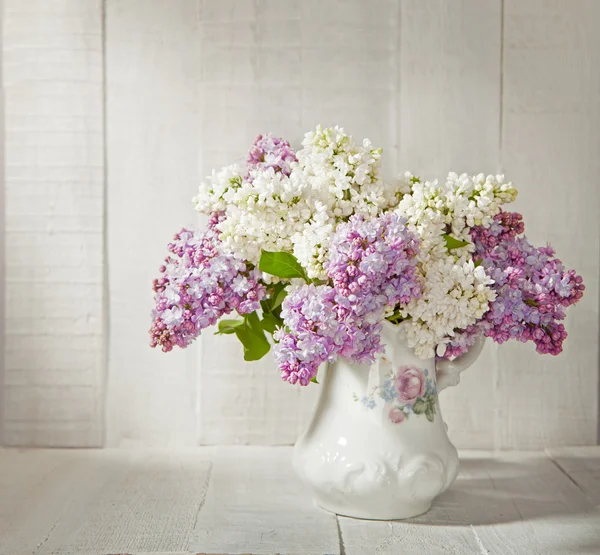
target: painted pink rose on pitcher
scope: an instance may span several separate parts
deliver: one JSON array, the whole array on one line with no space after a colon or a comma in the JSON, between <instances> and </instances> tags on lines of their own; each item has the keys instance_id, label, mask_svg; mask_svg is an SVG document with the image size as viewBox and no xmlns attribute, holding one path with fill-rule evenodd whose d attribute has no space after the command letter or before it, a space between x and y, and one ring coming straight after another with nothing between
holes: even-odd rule
<instances>
[{"instance_id":1,"label":"painted pink rose on pitcher","mask_svg":"<svg viewBox=\"0 0 600 555\"><path fill-rule=\"evenodd\" d=\"M392 423L397 424L398 424L404 421L406 417L405 413L403 412L401 408L397 407L392 407L389 412L389 418Z\"/></svg>"},{"instance_id":2,"label":"painted pink rose on pitcher","mask_svg":"<svg viewBox=\"0 0 600 555\"><path fill-rule=\"evenodd\" d=\"M390 371L384 380L365 395L359 395L353 393L354 400L360 402L367 410L372 410L381 405L375 397L379 397L385 406L390 406L387 416L393 424L399 424L420 415L424 415L429 422L434 422L436 412L437 394L434 379L428 376L430 372L426 369L421 369L415 366L402 366L395 370Z\"/></svg>"},{"instance_id":3,"label":"painted pink rose on pitcher","mask_svg":"<svg viewBox=\"0 0 600 555\"><path fill-rule=\"evenodd\" d=\"M426 378L423 370L413 366L403 366L398 369L398 374L395 381L395 388L398 395L398 400L407 404L411 404L415 402L416 399L424 395L426 387Z\"/></svg>"}]
</instances>

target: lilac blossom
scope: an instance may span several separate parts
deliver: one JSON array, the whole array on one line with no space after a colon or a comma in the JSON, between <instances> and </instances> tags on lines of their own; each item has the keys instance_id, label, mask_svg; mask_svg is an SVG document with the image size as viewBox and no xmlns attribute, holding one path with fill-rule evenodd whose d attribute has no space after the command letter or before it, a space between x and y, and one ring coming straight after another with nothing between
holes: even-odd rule
<instances>
[{"instance_id":1,"label":"lilac blossom","mask_svg":"<svg viewBox=\"0 0 600 555\"><path fill-rule=\"evenodd\" d=\"M421 292L419 284L415 276L416 268L416 255L418 251L418 238L405 228L406 220L398 215L389 213L376 218L367 220L363 216L357 215L351 217L348 223L341 224L337 229L331 241L329 255L324 265L324 269L339 294L346 298L358 316L374 315L376 321L380 319L382 310L386 307L393 308L398 304L406 304L413 298L418 298Z\"/></svg>"},{"instance_id":2,"label":"lilac blossom","mask_svg":"<svg viewBox=\"0 0 600 555\"><path fill-rule=\"evenodd\" d=\"M171 351L175 345L185 349L206 327L215 324L220 317L235 310L241 314L251 313L257 309L265 295L265 287L259 281L260 273L232 255L223 253L215 226L223 216L214 213L206 230L202 232L195 230L182 229L168 246L171 254L160 269L162 276L154 280L155 306L150 334L152 347L160 346L164 352Z\"/></svg>"},{"instance_id":3,"label":"lilac blossom","mask_svg":"<svg viewBox=\"0 0 600 555\"><path fill-rule=\"evenodd\" d=\"M278 329L273 336L277 342L273 350L274 357L279 366L283 379L293 384L297 382L306 386L316 374L321 363L328 361L334 361L343 341L335 303L335 290L327 285L317 286L312 284L300 287L288 295L283 303L281 315L286 325Z\"/></svg>"},{"instance_id":4,"label":"lilac blossom","mask_svg":"<svg viewBox=\"0 0 600 555\"><path fill-rule=\"evenodd\" d=\"M515 212L500 211L494 218L491 224L488 228L481 226L472 227L470 234L471 240L476 244L478 259L491 254L498 245L503 244L515 239L519 235L524 233L524 224L522 215Z\"/></svg>"},{"instance_id":5,"label":"lilac blossom","mask_svg":"<svg viewBox=\"0 0 600 555\"><path fill-rule=\"evenodd\" d=\"M474 345L478 337L483 331L486 322L485 320L469 326L463 330L457 331L453 337L448 338L447 343L445 343L445 351L442 358L448 359L452 360L468 351L470 347Z\"/></svg>"},{"instance_id":6,"label":"lilac blossom","mask_svg":"<svg viewBox=\"0 0 600 555\"><path fill-rule=\"evenodd\" d=\"M262 171L271 168L287 176L291 174L291 163L297 161L296 156L290 145L286 140L268 134L257 136L249 152L247 160L248 170L258 170Z\"/></svg>"},{"instance_id":7,"label":"lilac blossom","mask_svg":"<svg viewBox=\"0 0 600 555\"><path fill-rule=\"evenodd\" d=\"M406 230L403 218L390 214L371 220L355 215L349 222L339 226L331 241L328 260L323 266L332 283L318 286L311 284L297 288L284 300L281 315L285 324L274 336L278 342L274 348L274 356L280 367L283 379L291 383L307 385L316 374L320 365L325 362L332 362L341 356L360 364L373 363L377 354L384 350L380 340L381 322L387 309L392 309L398 304L405 304L421 293L415 274L415 257L418 251L416 237Z\"/></svg>"},{"instance_id":8,"label":"lilac blossom","mask_svg":"<svg viewBox=\"0 0 600 555\"><path fill-rule=\"evenodd\" d=\"M471 233L476 249L474 258L481 262L486 272L494 281L493 287L497 295L481 322L469 329L458 332L445 356L456 356L468 348L476 328L498 343L513 339L523 342L531 341L535 343L537 352L556 355L562 352L562 345L567 336L564 325L558 321L565 319L565 309L580 300L585 289L582 278L572 270L566 270L560 260L554 258L554 250L550 247L534 247L526 238L517 236L524 232L522 217L519 213L501 212L495 216L493 224L489 228L475 227Z\"/></svg>"},{"instance_id":9,"label":"lilac blossom","mask_svg":"<svg viewBox=\"0 0 600 555\"><path fill-rule=\"evenodd\" d=\"M283 379L293 384L307 385L316 374L320 365L325 362L333 362L340 356L348 358L358 363L372 363L375 355L383 350L380 340L381 323L370 324L348 306L345 298L329 285L318 285L310 284L299 287L290 293L283 302L281 315L285 325L277 330L274 337L277 342L273 348L274 357L279 366Z\"/></svg>"}]
</instances>

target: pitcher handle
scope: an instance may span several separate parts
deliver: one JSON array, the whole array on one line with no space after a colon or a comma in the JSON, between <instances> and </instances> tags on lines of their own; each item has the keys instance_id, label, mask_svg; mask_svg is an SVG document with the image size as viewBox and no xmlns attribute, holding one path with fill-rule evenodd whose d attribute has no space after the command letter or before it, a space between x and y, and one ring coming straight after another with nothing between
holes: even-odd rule
<instances>
[{"instance_id":1,"label":"pitcher handle","mask_svg":"<svg viewBox=\"0 0 600 555\"><path fill-rule=\"evenodd\" d=\"M481 333L477 338L474 344L465 353L453 360L448 360L444 359L436 361L436 386L439 393L448 387L457 385L460 381L460 373L472 365L479 356L483 348L485 342L485 338Z\"/></svg>"}]
</instances>

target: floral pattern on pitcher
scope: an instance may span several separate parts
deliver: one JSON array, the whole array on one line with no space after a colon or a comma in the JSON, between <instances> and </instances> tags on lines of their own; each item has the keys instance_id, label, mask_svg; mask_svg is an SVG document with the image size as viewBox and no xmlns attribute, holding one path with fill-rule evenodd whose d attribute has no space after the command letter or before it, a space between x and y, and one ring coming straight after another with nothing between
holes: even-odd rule
<instances>
[{"instance_id":1,"label":"floral pattern on pitcher","mask_svg":"<svg viewBox=\"0 0 600 555\"><path fill-rule=\"evenodd\" d=\"M437 391L427 369L422 369L411 365L399 367L397 371L392 371L381 385L375 386L369 394L360 397L354 394L354 400L360 402L368 409L373 409L377 406L376 395L391 406L388 415L391 422L398 424L409 418L411 414L418 415L425 415L430 422L434 421L436 410L436 401Z\"/></svg>"}]
</instances>

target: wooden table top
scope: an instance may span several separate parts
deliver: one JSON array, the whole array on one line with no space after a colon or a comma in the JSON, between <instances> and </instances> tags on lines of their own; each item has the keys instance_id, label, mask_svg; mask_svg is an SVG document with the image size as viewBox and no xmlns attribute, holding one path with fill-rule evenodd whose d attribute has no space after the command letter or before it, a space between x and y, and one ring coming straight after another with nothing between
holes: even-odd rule
<instances>
[{"instance_id":1,"label":"wooden table top","mask_svg":"<svg viewBox=\"0 0 600 555\"><path fill-rule=\"evenodd\" d=\"M545 453L461 451L461 473L452 488L440 497L428 514L406 521L376 522L337 517L316 507L290 467L290 447L204 447L193 450L160 451L130 450L0 450L0 555L216 554L359 555L459 555L508 554L545 555L600 554L600 447L551 449Z\"/></svg>"}]
</instances>

